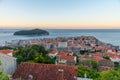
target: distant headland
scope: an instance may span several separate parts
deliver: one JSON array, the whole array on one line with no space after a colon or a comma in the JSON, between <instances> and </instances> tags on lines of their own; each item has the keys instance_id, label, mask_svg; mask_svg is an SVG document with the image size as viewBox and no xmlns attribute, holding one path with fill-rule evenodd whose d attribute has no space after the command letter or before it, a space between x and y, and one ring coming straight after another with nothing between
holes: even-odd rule
<instances>
[{"instance_id":1,"label":"distant headland","mask_svg":"<svg viewBox=\"0 0 120 80\"><path fill-rule=\"evenodd\" d=\"M30 30L23 30L17 31L13 34L16 35L20 35L33 36L38 36L49 35L49 32L45 30L39 29L34 29Z\"/></svg>"}]
</instances>

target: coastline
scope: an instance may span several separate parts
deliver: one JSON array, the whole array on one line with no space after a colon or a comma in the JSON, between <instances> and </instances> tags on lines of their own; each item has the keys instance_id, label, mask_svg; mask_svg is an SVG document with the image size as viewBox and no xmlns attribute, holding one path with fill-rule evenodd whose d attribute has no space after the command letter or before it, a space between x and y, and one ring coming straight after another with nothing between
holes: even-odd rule
<instances>
[{"instance_id":1,"label":"coastline","mask_svg":"<svg viewBox=\"0 0 120 80\"><path fill-rule=\"evenodd\" d=\"M94 36L98 39L103 42L112 44L118 46L120 46L119 42L120 38L119 36L120 34L120 29L77 29L79 30L73 29L75 30L71 29L44 29L50 32L50 35L48 36L14 36L13 33L18 30L23 30L21 29L3 29L5 30L1 29L3 30L0 29L0 36L1 42L0 40L0 45L4 43L6 42L4 41L9 41L7 42L14 40L20 40L18 39L22 40L26 39L25 40L29 39L42 38L49 38L64 37L64 36L67 37L71 36L73 37L85 35L83 36Z\"/></svg>"}]
</instances>

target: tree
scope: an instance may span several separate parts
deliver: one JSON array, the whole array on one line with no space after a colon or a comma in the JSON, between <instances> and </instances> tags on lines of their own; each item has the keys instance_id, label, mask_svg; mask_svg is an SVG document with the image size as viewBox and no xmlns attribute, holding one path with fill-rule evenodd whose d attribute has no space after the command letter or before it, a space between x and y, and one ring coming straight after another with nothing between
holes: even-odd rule
<instances>
[{"instance_id":1,"label":"tree","mask_svg":"<svg viewBox=\"0 0 120 80\"><path fill-rule=\"evenodd\" d=\"M83 66L84 64L88 65L86 64L91 64L92 68L92 69L96 70L98 65L98 63L96 61L92 60L86 60L82 61Z\"/></svg>"},{"instance_id":2,"label":"tree","mask_svg":"<svg viewBox=\"0 0 120 80\"><path fill-rule=\"evenodd\" d=\"M13 49L10 47L6 46L2 46L1 48L0 46L0 50L5 49Z\"/></svg>"},{"instance_id":3,"label":"tree","mask_svg":"<svg viewBox=\"0 0 120 80\"><path fill-rule=\"evenodd\" d=\"M76 61L77 61L76 65L80 64L77 62L79 62L78 55L75 53L74 52L73 56L76 56Z\"/></svg>"},{"instance_id":4,"label":"tree","mask_svg":"<svg viewBox=\"0 0 120 80\"><path fill-rule=\"evenodd\" d=\"M0 80L9 80L9 78L7 74L3 72L0 72Z\"/></svg>"},{"instance_id":5,"label":"tree","mask_svg":"<svg viewBox=\"0 0 120 80\"><path fill-rule=\"evenodd\" d=\"M80 54L82 55L87 52L89 51L85 50L80 50Z\"/></svg>"},{"instance_id":6,"label":"tree","mask_svg":"<svg viewBox=\"0 0 120 80\"><path fill-rule=\"evenodd\" d=\"M110 69L110 70L102 72L100 74L99 78L94 79L96 80L120 80L120 70L116 71L112 69Z\"/></svg>"},{"instance_id":7,"label":"tree","mask_svg":"<svg viewBox=\"0 0 120 80\"><path fill-rule=\"evenodd\" d=\"M115 69L119 67L119 62L114 62L114 65Z\"/></svg>"},{"instance_id":8,"label":"tree","mask_svg":"<svg viewBox=\"0 0 120 80\"><path fill-rule=\"evenodd\" d=\"M89 75L90 69L88 67L84 66L78 66L78 77L84 77L84 73L85 74Z\"/></svg>"},{"instance_id":9,"label":"tree","mask_svg":"<svg viewBox=\"0 0 120 80\"><path fill-rule=\"evenodd\" d=\"M90 69L86 66L78 66L78 77L84 77L85 73L87 75L87 79L88 78L94 79L99 78L100 75L98 71L96 70L92 70Z\"/></svg>"},{"instance_id":10,"label":"tree","mask_svg":"<svg viewBox=\"0 0 120 80\"><path fill-rule=\"evenodd\" d=\"M110 60L110 57L108 56L103 56L104 59Z\"/></svg>"},{"instance_id":11,"label":"tree","mask_svg":"<svg viewBox=\"0 0 120 80\"><path fill-rule=\"evenodd\" d=\"M37 62L41 63L44 63L44 57L42 55L38 54L37 53L34 59L34 63L35 62L39 63Z\"/></svg>"},{"instance_id":12,"label":"tree","mask_svg":"<svg viewBox=\"0 0 120 80\"><path fill-rule=\"evenodd\" d=\"M95 79L99 77L100 76L100 72L99 72L96 70L91 70L89 73L88 78L90 78L94 80Z\"/></svg>"},{"instance_id":13,"label":"tree","mask_svg":"<svg viewBox=\"0 0 120 80\"><path fill-rule=\"evenodd\" d=\"M25 61L24 57L23 57L20 55L18 55L17 58L17 63L20 64L20 63Z\"/></svg>"},{"instance_id":14,"label":"tree","mask_svg":"<svg viewBox=\"0 0 120 80\"><path fill-rule=\"evenodd\" d=\"M48 55L48 52L43 46L39 45L33 45L25 47L21 46L17 48L14 54L15 58L16 56L17 58L18 65L20 62L29 62L27 61L31 62L44 63L50 63L50 64L55 62L55 60L50 58Z\"/></svg>"}]
</instances>

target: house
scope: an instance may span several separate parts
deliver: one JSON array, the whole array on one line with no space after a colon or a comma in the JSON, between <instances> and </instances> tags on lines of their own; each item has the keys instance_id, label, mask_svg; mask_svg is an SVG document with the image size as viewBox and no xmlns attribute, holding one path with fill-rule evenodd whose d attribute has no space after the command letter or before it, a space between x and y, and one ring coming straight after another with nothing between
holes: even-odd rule
<instances>
[{"instance_id":1,"label":"house","mask_svg":"<svg viewBox=\"0 0 120 80\"><path fill-rule=\"evenodd\" d=\"M58 42L58 47L60 48L64 48L68 46L67 41L60 41L62 42Z\"/></svg>"},{"instance_id":2,"label":"house","mask_svg":"<svg viewBox=\"0 0 120 80\"><path fill-rule=\"evenodd\" d=\"M28 45L29 44L29 40L19 40L18 46L19 45L20 46L24 46L24 47Z\"/></svg>"},{"instance_id":3,"label":"house","mask_svg":"<svg viewBox=\"0 0 120 80\"><path fill-rule=\"evenodd\" d=\"M44 64L34 63L22 62L19 66L18 68L12 76L13 80L18 79L16 78L21 78L23 80L77 80L77 67L73 66L58 65L52 64Z\"/></svg>"},{"instance_id":4,"label":"house","mask_svg":"<svg viewBox=\"0 0 120 80\"><path fill-rule=\"evenodd\" d=\"M112 48L110 48L106 50L107 53L111 53L115 54L116 52L116 50Z\"/></svg>"},{"instance_id":5,"label":"house","mask_svg":"<svg viewBox=\"0 0 120 80\"><path fill-rule=\"evenodd\" d=\"M73 63L74 66L76 62L76 56L66 56L62 55L64 56L59 56L59 63L62 63L67 64ZM73 64L71 64L71 65L72 65Z\"/></svg>"},{"instance_id":6,"label":"house","mask_svg":"<svg viewBox=\"0 0 120 80\"><path fill-rule=\"evenodd\" d=\"M107 47L105 46L95 46L93 47L94 51L101 52L105 52L105 51Z\"/></svg>"},{"instance_id":7,"label":"house","mask_svg":"<svg viewBox=\"0 0 120 80\"><path fill-rule=\"evenodd\" d=\"M101 60L102 60L102 53L98 52L93 56L93 60L97 61L97 62Z\"/></svg>"},{"instance_id":8,"label":"house","mask_svg":"<svg viewBox=\"0 0 120 80\"><path fill-rule=\"evenodd\" d=\"M11 56L13 56L13 50L6 49L8 50L0 50L0 53Z\"/></svg>"},{"instance_id":9,"label":"house","mask_svg":"<svg viewBox=\"0 0 120 80\"><path fill-rule=\"evenodd\" d=\"M63 51L59 53L58 52L57 59L58 63L61 64L71 65L75 65L77 61L76 60L76 56L74 56L73 57L72 52L67 51Z\"/></svg>"},{"instance_id":10,"label":"house","mask_svg":"<svg viewBox=\"0 0 120 80\"><path fill-rule=\"evenodd\" d=\"M57 56L58 52L57 50L54 50L50 51L48 55L52 58L55 58Z\"/></svg>"},{"instance_id":11,"label":"house","mask_svg":"<svg viewBox=\"0 0 120 80\"><path fill-rule=\"evenodd\" d=\"M6 54L0 53L0 60L2 65L0 67L0 72L6 72L8 74L12 75L16 69L17 65L16 58L13 57Z\"/></svg>"},{"instance_id":12,"label":"house","mask_svg":"<svg viewBox=\"0 0 120 80\"><path fill-rule=\"evenodd\" d=\"M30 40L29 41L30 46L31 45L40 44L40 41L37 39L32 39Z\"/></svg>"},{"instance_id":13,"label":"house","mask_svg":"<svg viewBox=\"0 0 120 80\"><path fill-rule=\"evenodd\" d=\"M114 54L110 53L108 54L111 60L111 61L116 62L120 62L120 55L118 54Z\"/></svg>"},{"instance_id":14,"label":"house","mask_svg":"<svg viewBox=\"0 0 120 80\"><path fill-rule=\"evenodd\" d=\"M79 58L79 62L83 61L84 60L94 60L98 62L98 61L102 60L102 53L98 52L94 53L90 53L88 54L89 53L84 53L84 55L80 55Z\"/></svg>"},{"instance_id":15,"label":"house","mask_svg":"<svg viewBox=\"0 0 120 80\"><path fill-rule=\"evenodd\" d=\"M95 53L88 53L90 54L85 53L84 55L80 55L79 58L79 62L82 62L84 60L91 60L93 58L94 54Z\"/></svg>"},{"instance_id":16,"label":"house","mask_svg":"<svg viewBox=\"0 0 120 80\"><path fill-rule=\"evenodd\" d=\"M111 68L114 69L114 62L113 62L109 60L104 59L102 60L101 60L97 63L99 64L98 69L100 71L105 71Z\"/></svg>"},{"instance_id":17,"label":"house","mask_svg":"<svg viewBox=\"0 0 120 80\"><path fill-rule=\"evenodd\" d=\"M67 54L71 56L73 55L73 51L69 50L65 52L69 53Z\"/></svg>"}]
</instances>

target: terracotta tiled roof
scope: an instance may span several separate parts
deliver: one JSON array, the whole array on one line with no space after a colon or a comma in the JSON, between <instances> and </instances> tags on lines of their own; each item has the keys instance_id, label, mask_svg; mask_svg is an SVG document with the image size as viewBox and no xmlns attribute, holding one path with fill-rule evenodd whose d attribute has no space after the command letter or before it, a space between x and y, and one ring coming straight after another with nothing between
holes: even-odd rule
<instances>
[{"instance_id":1,"label":"terracotta tiled roof","mask_svg":"<svg viewBox=\"0 0 120 80\"><path fill-rule=\"evenodd\" d=\"M62 80L62 74L63 76L63 80L78 80L74 78L76 77L74 76L77 76L77 68L74 66L57 65L53 64L46 64L32 63L22 62L19 66L17 70L15 72L12 77L13 77L13 79L17 78L21 78L25 80L58 80ZM59 71L62 70L64 71ZM31 76L31 79L30 78Z\"/></svg>"},{"instance_id":2,"label":"terracotta tiled roof","mask_svg":"<svg viewBox=\"0 0 120 80\"><path fill-rule=\"evenodd\" d=\"M98 61L100 61L102 58L99 56L95 56L94 55L93 60Z\"/></svg>"},{"instance_id":3,"label":"terracotta tiled roof","mask_svg":"<svg viewBox=\"0 0 120 80\"><path fill-rule=\"evenodd\" d=\"M60 59L70 60L74 60L75 56L60 56Z\"/></svg>"},{"instance_id":4,"label":"terracotta tiled roof","mask_svg":"<svg viewBox=\"0 0 120 80\"><path fill-rule=\"evenodd\" d=\"M10 50L0 50L0 53L7 54L13 52Z\"/></svg>"},{"instance_id":5,"label":"terracotta tiled roof","mask_svg":"<svg viewBox=\"0 0 120 80\"><path fill-rule=\"evenodd\" d=\"M102 53L97 52L93 57L93 60L98 61L102 60Z\"/></svg>"},{"instance_id":6,"label":"terracotta tiled roof","mask_svg":"<svg viewBox=\"0 0 120 80\"><path fill-rule=\"evenodd\" d=\"M67 52L63 51L61 52L59 52L58 55L65 56L68 54Z\"/></svg>"},{"instance_id":7,"label":"terracotta tiled roof","mask_svg":"<svg viewBox=\"0 0 120 80\"><path fill-rule=\"evenodd\" d=\"M74 60L75 56L73 56L67 55L71 53L71 51L63 51L59 53L58 54L59 58L61 59L70 60Z\"/></svg>"},{"instance_id":8,"label":"terracotta tiled roof","mask_svg":"<svg viewBox=\"0 0 120 80\"><path fill-rule=\"evenodd\" d=\"M109 53L109 55L108 53L109 57L113 59L120 58L120 55L119 54L115 54Z\"/></svg>"},{"instance_id":9,"label":"terracotta tiled roof","mask_svg":"<svg viewBox=\"0 0 120 80\"><path fill-rule=\"evenodd\" d=\"M51 50L49 54L56 54L58 52L56 50L52 50L52 52Z\"/></svg>"}]
</instances>

